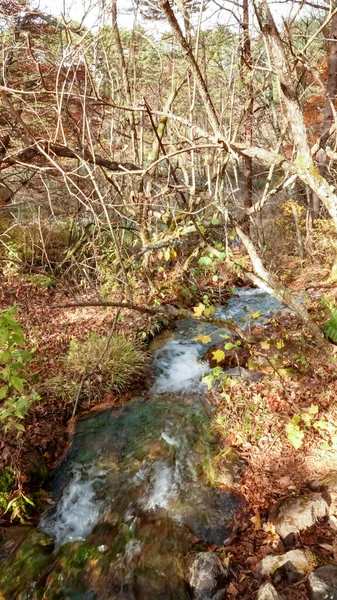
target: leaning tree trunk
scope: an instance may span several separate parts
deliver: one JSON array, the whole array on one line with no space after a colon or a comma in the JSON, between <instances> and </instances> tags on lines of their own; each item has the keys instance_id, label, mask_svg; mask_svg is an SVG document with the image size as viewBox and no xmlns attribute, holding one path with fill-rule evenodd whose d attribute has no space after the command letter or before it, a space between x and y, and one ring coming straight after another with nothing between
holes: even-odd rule
<instances>
[{"instance_id":1,"label":"leaning tree trunk","mask_svg":"<svg viewBox=\"0 0 337 600\"><path fill-rule=\"evenodd\" d=\"M296 153L295 168L298 176L318 197L322 202L331 216L337 230L337 196L333 188L320 173L314 163L308 142L307 133L302 110L298 99L295 80L288 61L279 32L277 28L266 0L254 0L254 6L260 28L266 40L271 61L271 65L279 80L283 96L285 112L288 119Z\"/></svg>"},{"instance_id":2,"label":"leaning tree trunk","mask_svg":"<svg viewBox=\"0 0 337 600\"><path fill-rule=\"evenodd\" d=\"M337 13L332 16L329 39L330 37L328 67L328 79L325 100L323 120L320 141L320 146L316 156L317 164L320 174L324 176L326 169L326 153L325 149L329 136L330 129L335 117L335 104L337 93ZM320 200L316 194L312 193L310 200L310 209L312 223L319 216L320 204Z\"/></svg>"}]
</instances>

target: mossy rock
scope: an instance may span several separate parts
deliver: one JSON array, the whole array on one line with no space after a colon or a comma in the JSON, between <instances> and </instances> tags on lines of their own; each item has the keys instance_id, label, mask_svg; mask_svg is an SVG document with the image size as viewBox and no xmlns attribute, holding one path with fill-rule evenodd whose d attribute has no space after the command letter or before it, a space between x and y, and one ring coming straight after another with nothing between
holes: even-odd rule
<instances>
[{"instance_id":1,"label":"mossy rock","mask_svg":"<svg viewBox=\"0 0 337 600\"><path fill-rule=\"evenodd\" d=\"M13 600L13 598L39 598L35 595L31 596L28 594L36 588L36 583L44 579L53 562L52 553L54 546L53 540L47 535L38 529L31 527L14 527L14 526L2 531L3 536L3 540L1 548L0 575L0 591L2 600Z\"/></svg>"}]
</instances>

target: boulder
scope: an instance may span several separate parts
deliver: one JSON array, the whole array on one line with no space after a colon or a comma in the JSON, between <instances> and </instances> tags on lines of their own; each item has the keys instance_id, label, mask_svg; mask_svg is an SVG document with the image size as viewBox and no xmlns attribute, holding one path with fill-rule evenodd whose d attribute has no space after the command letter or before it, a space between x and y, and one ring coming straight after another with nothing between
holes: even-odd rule
<instances>
[{"instance_id":1,"label":"boulder","mask_svg":"<svg viewBox=\"0 0 337 600\"><path fill-rule=\"evenodd\" d=\"M259 589L258 593L257 600L282 600L282 598L280 595L271 583L267 583L262 586Z\"/></svg>"},{"instance_id":2,"label":"boulder","mask_svg":"<svg viewBox=\"0 0 337 600\"><path fill-rule=\"evenodd\" d=\"M270 509L269 520L275 527L276 531L285 542L290 542L297 533L314 525L316 521L328 515L329 511L328 504L320 493L309 493L302 496L289 496L280 500Z\"/></svg>"},{"instance_id":3,"label":"boulder","mask_svg":"<svg viewBox=\"0 0 337 600\"><path fill-rule=\"evenodd\" d=\"M274 575L277 572L280 578L287 580L289 583L293 583L304 577L312 568L316 566L317 562L316 557L308 550L295 549L287 552L281 555L269 555L263 558L259 564L258 568L261 574L266 577Z\"/></svg>"},{"instance_id":4,"label":"boulder","mask_svg":"<svg viewBox=\"0 0 337 600\"><path fill-rule=\"evenodd\" d=\"M327 494L330 506L329 507L329 515L337 515L337 471L332 471L322 478L317 480L313 481L310 485L313 490L324 489Z\"/></svg>"},{"instance_id":5,"label":"boulder","mask_svg":"<svg viewBox=\"0 0 337 600\"><path fill-rule=\"evenodd\" d=\"M228 584L228 571L219 559L215 553L209 552L202 552L198 553L190 554L185 558L186 564L186 580L191 590L193 599L198 600L224 600L226 597L226 591Z\"/></svg>"},{"instance_id":6,"label":"boulder","mask_svg":"<svg viewBox=\"0 0 337 600\"><path fill-rule=\"evenodd\" d=\"M337 564L331 564L317 568L309 577L308 582L309 593L310 595L310 600L337 600Z\"/></svg>"}]
</instances>

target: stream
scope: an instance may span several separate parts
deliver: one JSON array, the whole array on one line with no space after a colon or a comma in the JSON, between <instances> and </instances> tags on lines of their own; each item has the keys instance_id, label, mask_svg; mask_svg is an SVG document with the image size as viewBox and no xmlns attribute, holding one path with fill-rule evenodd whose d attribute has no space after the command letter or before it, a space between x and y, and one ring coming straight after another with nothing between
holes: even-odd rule
<instances>
[{"instance_id":1,"label":"stream","mask_svg":"<svg viewBox=\"0 0 337 600\"><path fill-rule=\"evenodd\" d=\"M200 361L210 346L223 340L224 329L190 319L178 321L174 332L162 332L152 343L150 349L153 353L152 379L143 393L123 407L85 415L77 422L71 446L66 457L52 475L51 496L54 503L42 517L38 528L20 527L27 532L18 550L0 563L0 598L27 600L181 600L193 597L184 577L184 557L192 551L226 545L245 522L245 502L236 489L246 465L234 451L222 448L212 427L215 408L207 402L204 385L200 379L210 371L208 363ZM259 310L260 316L253 322L262 326L274 313L284 309L277 300L259 290L239 289L225 306L217 307L215 316L244 324L250 321L249 315ZM203 344L193 339L201 335L211 336L211 343Z\"/></svg>"}]
</instances>

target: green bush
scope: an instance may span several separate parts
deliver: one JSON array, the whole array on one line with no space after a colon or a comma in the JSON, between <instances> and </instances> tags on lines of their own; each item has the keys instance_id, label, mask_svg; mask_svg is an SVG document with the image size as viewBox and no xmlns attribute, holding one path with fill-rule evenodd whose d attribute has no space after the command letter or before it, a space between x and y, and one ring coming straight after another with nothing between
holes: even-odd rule
<instances>
[{"instance_id":1,"label":"green bush","mask_svg":"<svg viewBox=\"0 0 337 600\"><path fill-rule=\"evenodd\" d=\"M22 329L19 324L15 319L17 312L16 307L0 310L0 423L5 433L11 430L16 430L19 435L24 429L22 422L33 402L37 401L39 398L35 391L30 388L29 381L31 374L27 371L27 367L32 357L31 353L25 350L25 341Z\"/></svg>"},{"instance_id":2,"label":"green bush","mask_svg":"<svg viewBox=\"0 0 337 600\"><path fill-rule=\"evenodd\" d=\"M145 375L150 356L143 350L142 345L138 342L127 340L121 335L113 335L105 352L108 337L92 333L84 342L74 338L71 342L68 354L64 361L67 379L71 378L78 383L84 375L92 373L88 378L82 391L91 397L100 397L105 393L121 392Z\"/></svg>"}]
</instances>

